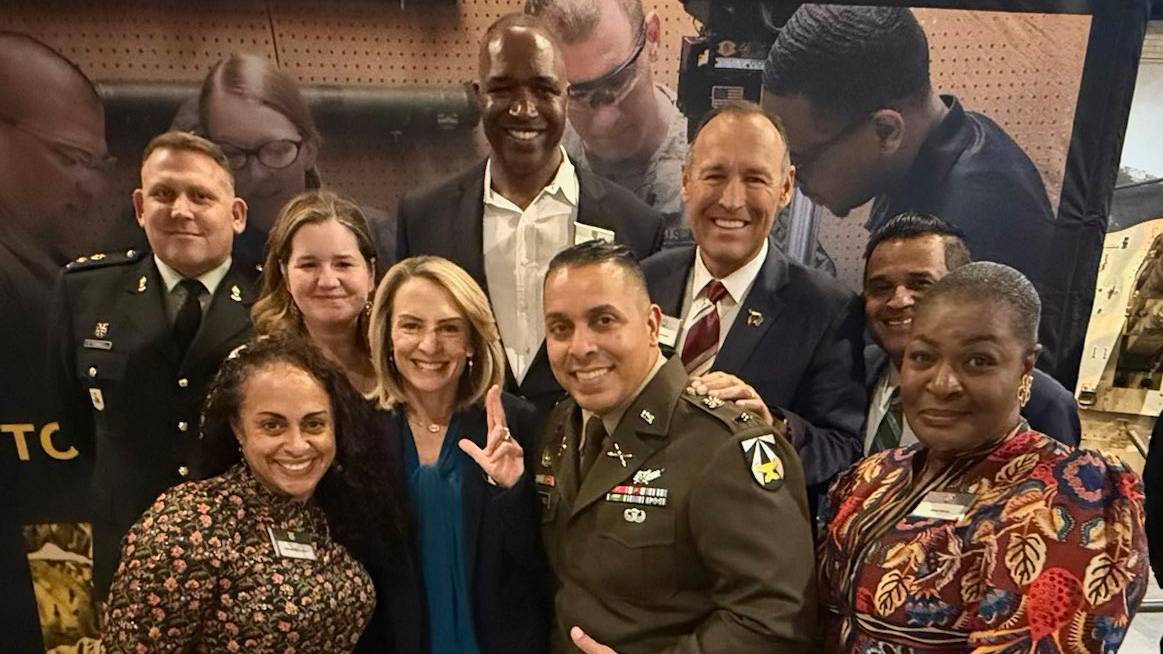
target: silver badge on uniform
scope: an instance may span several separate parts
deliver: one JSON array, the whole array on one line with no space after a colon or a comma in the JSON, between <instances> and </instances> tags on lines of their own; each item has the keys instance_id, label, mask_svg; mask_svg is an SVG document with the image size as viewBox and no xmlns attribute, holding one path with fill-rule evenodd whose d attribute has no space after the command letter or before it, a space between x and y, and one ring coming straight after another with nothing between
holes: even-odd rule
<instances>
[{"instance_id":1,"label":"silver badge on uniform","mask_svg":"<svg viewBox=\"0 0 1163 654\"><path fill-rule=\"evenodd\" d=\"M646 511L642 509L633 507L624 510L623 515L626 522L639 524L644 523L646 516Z\"/></svg>"},{"instance_id":2,"label":"silver badge on uniform","mask_svg":"<svg viewBox=\"0 0 1163 654\"><path fill-rule=\"evenodd\" d=\"M89 393L94 410L103 411L105 407L103 396L101 389L95 388L90 388Z\"/></svg>"}]
</instances>

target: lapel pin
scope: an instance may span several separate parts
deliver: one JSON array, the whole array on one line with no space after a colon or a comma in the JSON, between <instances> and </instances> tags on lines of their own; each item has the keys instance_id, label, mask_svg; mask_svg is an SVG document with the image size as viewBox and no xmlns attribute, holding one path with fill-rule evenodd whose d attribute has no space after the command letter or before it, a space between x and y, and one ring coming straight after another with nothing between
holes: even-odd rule
<instances>
[{"instance_id":1,"label":"lapel pin","mask_svg":"<svg viewBox=\"0 0 1163 654\"><path fill-rule=\"evenodd\" d=\"M633 454L622 451L619 444L615 442L612 450L606 452L606 456L613 458L617 458L623 468L627 467L626 461L633 458Z\"/></svg>"},{"instance_id":2,"label":"lapel pin","mask_svg":"<svg viewBox=\"0 0 1163 654\"><path fill-rule=\"evenodd\" d=\"M109 324L108 322L97 322L94 329L94 336L98 338L102 338L106 336L108 332Z\"/></svg>"},{"instance_id":3,"label":"lapel pin","mask_svg":"<svg viewBox=\"0 0 1163 654\"><path fill-rule=\"evenodd\" d=\"M710 409L716 409L723 406L724 402L720 397L709 395L704 397L702 401L703 405Z\"/></svg>"},{"instance_id":4,"label":"lapel pin","mask_svg":"<svg viewBox=\"0 0 1163 654\"><path fill-rule=\"evenodd\" d=\"M640 415L641 419L647 423L648 425L652 425L655 420L655 415L648 410L643 409Z\"/></svg>"},{"instance_id":5,"label":"lapel pin","mask_svg":"<svg viewBox=\"0 0 1163 654\"><path fill-rule=\"evenodd\" d=\"M242 301L240 288L236 285L232 285L230 291L230 299L236 302L240 302Z\"/></svg>"},{"instance_id":6,"label":"lapel pin","mask_svg":"<svg viewBox=\"0 0 1163 654\"><path fill-rule=\"evenodd\" d=\"M549 467L552 463L552 459L549 450L545 449L542 454L540 460L542 467Z\"/></svg>"},{"instance_id":7,"label":"lapel pin","mask_svg":"<svg viewBox=\"0 0 1163 654\"><path fill-rule=\"evenodd\" d=\"M145 292L147 285L147 277L144 275L139 278L137 288L137 292L140 293Z\"/></svg>"},{"instance_id":8,"label":"lapel pin","mask_svg":"<svg viewBox=\"0 0 1163 654\"><path fill-rule=\"evenodd\" d=\"M764 321L764 316L759 311L752 309L748 309L747 318L747 325L753 327L758 327L762 325Z\"/></svg>"},{"instance_id":9,"label":"lapel pin","mask_svg":"<svg viewBox=\"0 0 1163 654\"><path fill-rule=\"evenodd\" d=\"M736 419L737 422L745 423L749 423L752 419L752 415L748 411L744 410Z\"/></svg>"}]
</instances>

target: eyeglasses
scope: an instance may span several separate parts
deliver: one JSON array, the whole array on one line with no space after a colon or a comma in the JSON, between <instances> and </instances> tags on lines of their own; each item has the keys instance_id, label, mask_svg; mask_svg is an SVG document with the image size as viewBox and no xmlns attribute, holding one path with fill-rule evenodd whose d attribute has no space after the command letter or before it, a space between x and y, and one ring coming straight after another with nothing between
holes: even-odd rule
<instances>
[{"instance_id":1,"label":"eyeglasses","mask_svg":"<svg viewBox=\"0 0 1163 654\"><path fill-rule=\"evenodd\" d=\"M301 151L302 140L279 139L266 142L254 149L247 149L223 142L216 142L223 152L231 168L236 171L244 169L251 158L255 158L266 167L272 169L280 169L288 167L296 161Z\"/></svg>"},{"instance_id":2,"label":"eyeglasses","mask_svg":"<svg viewBox=\"0 0 1163 654\"><path fill-rule=\"evenodd\" d=\"M21 125L13 120L0 115L1 122L20 132L31 136L42 143L65 168L83 168L99 172L107 170L116 164L117 158L107 153L101 154L94 154L78 146L46 136L38 131Z\"/></svg>"},{"instance_id":3,"label":"eyeglasses","mask_svg":"<svg viewBox=\"0 0 1163 654\"><path fill-rule=\"evenodd\" d=\"M629 58L610 71L594 79L571 84L567 92L570 100L577 104L570 107L586 110L593 110L620 103L628 94L638 76L639 68L637 64L646 43L646 28L643 24L639 29L635 46Z\"/></svg>"},{"instance_id":4,"label":"eyeglasses","mask_svg":"<svg viewBox=\"0 0 1163 654\"><path fill-rule=\"evenodd\" d=\"M805 170L812 166L821 156L834 146L845 139L866 123L871 116L870 114L851 122L833 136L818 144L806 153L789 153L792 164L796 167L797 175L802 178Z\"/></svg>"}]
</instances>

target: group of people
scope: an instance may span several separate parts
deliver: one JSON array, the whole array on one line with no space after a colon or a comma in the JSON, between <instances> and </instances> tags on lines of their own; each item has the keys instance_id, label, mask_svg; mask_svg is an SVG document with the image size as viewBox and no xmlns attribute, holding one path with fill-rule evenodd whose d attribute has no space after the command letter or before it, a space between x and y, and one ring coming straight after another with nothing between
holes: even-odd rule
<instances>
[{"instance_id":1,"label":"group of people","mask_svg":"<svg viewBox=\"0 0 1163 654\"><path fill-rule=\"evenodd\" d=\"M568 54L591 32L621 25L554 20L553 3L531 2L531 13L501 17L481 39L478 87L488 158L435 187L404 196L390 224L324 187L313 167L319 137L292 98L274 108L245 91L258 62L237 56L214 69L193 112L201 135L169 131L147 145L132 206L150 247L87 255L59 274L47 336L63 431L92 465L93 583L103 609L102 644L112 651L626 652L1115 651L1148 584L1142 485L1120 461L1082 448L1074 397L1036 366L1043 309L1036 287L1014 267L970 259L974 237L938 216L959 206L909 204L906 184L880 212L867 247L862 297L784 256L770 235L798 184L825 201L833 196L819 159L872 157L874 135L897 174L923 145L906 123L957 120L945 137L990 127L922 84L895 88L911 102L874 108L826 136L811 107L815 87L792 74L769 71L765 104L736 102L712 110L681 150L676 223L661 199L667 189L624 188L602 176L603 148L570 155L565 116L583 138L603 129L572 120L579 102L595 115L619 93L662 92L636 62L657 46L657 18L627 32L632 55L609 74L578 73ZM267 206L242 200L240 189L264 165L303 181L302 192ZM287 134L257 144L229 117L243 111L266 111ZM779 37L788 62L812 50L796 40L822 19L806 6ZM677 118L659 113L665 136L635 145L668 166Z\"/></svg>"}]
</instances>

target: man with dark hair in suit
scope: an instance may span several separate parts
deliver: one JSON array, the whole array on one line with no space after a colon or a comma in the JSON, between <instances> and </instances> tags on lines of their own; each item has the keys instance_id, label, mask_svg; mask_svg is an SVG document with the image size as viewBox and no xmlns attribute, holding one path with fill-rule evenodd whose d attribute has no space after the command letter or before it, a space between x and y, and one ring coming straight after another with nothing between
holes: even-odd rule
<instances>
[{"instance_id":1,"label":"man with dark hair in suit","mask_svg":"<svg viewBox=\"0 0 1163 654\"><path fill-rule=\"evenodd\" d=\"M153 252L132 250L83 256L67 267L57 282L49 370L55 377L61 404L61 429L93 465L93 578L95 597L103 599L117 565L122 537L157 495L176 483L201 476L198 417L207 385L230 350L243 342L250 332L249 307L254 299L254 275L231 261L232 238L246 227L246 204L235 196L231 171L224 155L213 143L187 133L169 132L153 139L143 154L140 186L133 194L134 211Z\"/></svg>"},{"instance_id":2,"label":"man with dark hair in suit","mask_svg":"<svg viewBox=\"0 0 1163 654\"><path fill-rule=\"evenodd\" d=\"M917 442L900 412L899 372L912 321L913 308L930 286L952 271L971 262L970 252L963 240L960 230L932 215L909 212L895 216L871 235L865 252L864 301L867 328L875 342L865 348L866 383L870 397L864 437L864 452L869 453ZM1053 378L1035 368L1028 403L1022 408L1022 415L1035 430L1074 446L1080 443L1081 427L1076 403L1072 394Z\"/></svg>"},{"instance_id":3,"label":"man with dark hair in suit","mask_svg":"<svg viewBox=\"0 0 1163 654\"><path fill-rule=\"evenodd\" d=\"M861 368L863 316L857 298L831 278L788 260L767 238L773 219L790 200L795 172L789 162L781 125L753 102L721 106L709 114L695 136L683 174L685 213L695 238L696 246L665 250L642 263L652 297L668 316L662 345L682 358L698 392L707 392L750 408L769 421L784 422L803 463L811 499L823 494L832 478L859 458L866 396Z\"/></svg>"},{"instance_id":4,"label":"man with dark hair in suit","mask_svg":"<svg viewBox=\"0 0 1163 654\"><path fill-rule=\"evenodd\" d=\"M398 258L424 254L443 256L463 267L489 294L505 349L510 376L506 385L545 412L564 395L546 362L541 314L541 281L550 259L560 250L576 242L601 239L626 243L640 258L660 249L663 218L628 191L574 166L560 145L568 102L564 63L554 37L532 16L511 13L490 26L481 43L477 89L484 131L492 152L484 162L433 189L401 199L398 212Z\"/></svg>"},{"instance_id":5,"label":"man with dark hair in suit","mask_svg":"<svg viewBox=\"0 0 1163 654\"><path fill-rule=\"evenodd\" d=\"M803 473L783 423L772 425L750 411L713 396L699 396L690 390L683 360L662 356L658 342L661 312L648 298L644 277L632 253L620 245L592 241L567 248L552 259L545 281L544 305L548 352L553 371L571 396L554 408L545 428L534 479L543 502L542 534L555 577L556 630L551 636L551 652L662 652L700 654L751 654L808 651L816 619L813 547Z\"/></svg>"},{"instance_id":6,"label":"man with dark hair in suit","mask_svg":"<svg viewBox=\"0 0 1163 654\"><path fill-rule=\"evenodd\" d=\"M797 9L774 41L764 69L763 106L786 124L791 158L802 192L840 217L874 198L868 229L874 230L899 213L911 211L935 214L963 231L966 243L980 259L1008 264L1025 274L1038 290L1044 306L1039 339L1044 349L1038 365L1053 374L1058 352L1064 297L1063 284L1051 275L1055 221L1042 179L1029 157L1000 126L982 114L966 111L954 95L938 95L930 83L929 48L924 30L909 8L806 4Z\"/></svg>"}]
</instances>

